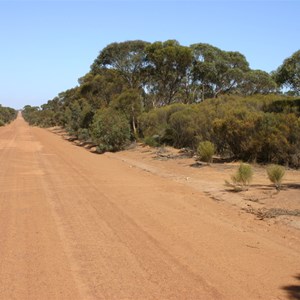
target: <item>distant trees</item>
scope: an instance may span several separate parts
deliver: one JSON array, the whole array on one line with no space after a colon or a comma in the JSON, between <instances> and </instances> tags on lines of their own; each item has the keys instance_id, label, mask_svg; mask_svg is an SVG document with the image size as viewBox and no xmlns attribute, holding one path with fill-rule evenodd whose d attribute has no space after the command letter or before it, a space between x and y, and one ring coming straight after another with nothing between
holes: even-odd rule
<instances>
[{"instance_id":1,"label":"distant trees","mask_svg":"<svg viewBox=\"0 0 300 300\"><path fill-rule=\"evenodd\" d=\"M268 73L260 70L251 70L247 72L246 72L243 77L243 81L241 82L240 89L242 95L268 94L272 93L276 93L278 90L277 84L276 83Z\"/></svg>"},{"instance_id":2,"label":"distant trees","mask_svg":"<svg viewBox=\"0 0 300 300\"><path fill-rule=\"evenodd\" d=\"M3 107L0 103L0 126L4 126L5 124L9 123L16 118L17 114L17 111L15 109L8 107Z\"/></svg>"},{"instance_id":3,"label":"distant trees","mask_svg":"<svg viewBox=\"0 0 300 300\"><path fill-rule=\"evenodd\" d=\"M143 139L154 145L167 144L177 147L189 147L195 150L201 142L207 141L213 144L217 154L245 160L255 160L263 162L286 163L300 167L300 134L299 130L300 100L280 94L279 87L283 85L288 86L295 94L299 94L299 51L286 60L280 68L271 75L264 71L251 69L244 55L238 52L222 50L209 44L199 43L189 46L181 46L177 40L158 41L153 43L137 40L110 44L101 51L93 63L89 72L79 79L78 86L62 92L40 107L24 106L23 115L30 124L42 126L62 126L71 134L82 140L89 140L97 144L100 151L116 151L123 148L130 140Z\"/></svg>"}]
</instances>

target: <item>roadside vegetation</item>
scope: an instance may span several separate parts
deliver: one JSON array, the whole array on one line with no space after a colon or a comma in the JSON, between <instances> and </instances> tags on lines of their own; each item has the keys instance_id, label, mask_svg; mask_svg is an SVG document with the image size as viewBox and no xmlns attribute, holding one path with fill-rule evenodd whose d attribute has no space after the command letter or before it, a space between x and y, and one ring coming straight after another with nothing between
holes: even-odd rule
<instances>
[{"instance_id":1,"label":"roadside vegetation","mask_svg":"<svg viewBox=\"0 0 300 300\"><path fill-rule=\"evenodd\" d=\"M133 141L139 140L153 146L170 145L179 148L189 148L196 152L205 160L210 163L214 154L227 159L233 159L249 162L269 163L287 165L298 168L300 164L300 72L299 68L300 50L285 60L279 68L270 74L261 70L252 70L244 55L238 52L222 50L211 45L200 43L186 47L173 40L151 43L137 40L110 44L101 51L93 63L89 72L79 79L79 85L61 93L56 97L40 107L24 106L23 116L30 124L44 127L61 126L78 139L95 143L100 151L118 151Z\"/></svg>"},{"instance_id":2,"label":"roadside vegetation","mask_svg":"<svg viewBox=\"0 0 300 300\"><path fill-rule=\"evenodd\" d=\"M281 189L282 183L283 178L285 174L285 170L282 166L276 165L271 165L267 167L267 173L269 180L273 183L274 183L276 189L279 190Z\"/></svg>"},{"instance_id":3,"label":"roadside vegetation","mask_svg":"<svg viewBox=\"0 0 300 300\"><path fill-rule=\"evenodd\" d=\"M17 111L15 109L8 107L3 107L0 103L0 126L4 126L4 125L9 123L16 118L17 114Z\"/></svg>"}]
</instances>

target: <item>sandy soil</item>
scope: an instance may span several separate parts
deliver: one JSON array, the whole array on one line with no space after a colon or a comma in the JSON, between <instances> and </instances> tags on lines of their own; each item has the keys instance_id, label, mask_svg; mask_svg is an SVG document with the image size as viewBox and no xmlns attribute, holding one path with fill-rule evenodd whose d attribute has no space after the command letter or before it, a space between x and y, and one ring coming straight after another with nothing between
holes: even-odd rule
<instances>
[{"instance_id":1,"label":"sandy soil","mask_svg":"<svg viewBox=\"0 0 300 300\"><path fill-rule=\"evenodd\" d=\"M43 129L29 127L20 116L16 121L0 130L0 299L300 299L300 233L294 227L258 220L252 215L233 207L226 201L215 201L210 198L213 193L236 195L217 187L224 183L223 166L193 168L186 165L184 160L155 160L141 150L133 150L115 154L95 155L64 140L60 136ZM297 198L299 191L293 189Z\"/></svg>"},{"instance_id":2,"label":"sandy soil","mask_svg":"<svg viewBox=\"0 0 300 300\"><path fill-rule=\"evenodd\" d=\"M239 162L221 163L217 162L209 165L205 163L198 162L196 157L192 157L189 153L169 147L153 148L140 144L129 150L116 153L107 153L106 155L130 164L131 166L139 168L159 176L164 177L191 187L204 193L212 199L218 201L223 201L247 212L255 215L260 219L264 219L270 223L279 222L300 229L300 171L290 169L286 169L281 190L277 191L274 185L269 181L266 171L266 166L256 165L252 165L254 172L253 180L250 185L240 192L236 192L233 186L229 186L226 182L232 183L231 176L235 174L240 163Z\"/></svg>"}]
</instances>

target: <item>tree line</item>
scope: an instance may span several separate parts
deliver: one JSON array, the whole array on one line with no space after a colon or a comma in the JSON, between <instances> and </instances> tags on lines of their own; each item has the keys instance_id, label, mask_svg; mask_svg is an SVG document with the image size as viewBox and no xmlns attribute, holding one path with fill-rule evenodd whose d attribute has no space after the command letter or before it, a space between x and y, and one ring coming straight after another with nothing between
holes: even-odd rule
<instances>
[{"instance_id":1,"label":"tree line","mask_svg":"<svg viewBox=\"0 0 300 300\"><path fill-rule=\"evenodd\" d=\"M299 101L296 97L300 95L300 50L285 60L279 68L270 74L261 70L251 70L244 55L238 52L225 51L211 45L202 43L184 46L173 40L152 43L137 40L110 44L102 50L94 61L89 72L79 79L79 85L63 92L40 107L25 106L23 112L25 119L31 124L42 126L62 126L71 134L82 140L92 141L98 145L99 151L116 151L123 148L129 141L142 139L152 145L168 144L178 147L188 147L195 149L199 141L211 141L220 155L233 157L245 160L254 160L265 162L287 163L298 166L299 160Z\"/></svg>"},{"instance_id":2,"label":"tree line","mask_svg":"<svg viewBox=\"0 0 300 300\"><path fill-rule=\"evenodd\" d=\"M8 107L3 107L0 103L0 127L5 125L5 124L9 123L16 118L17 114L17 111L15 109Z\"/></svg>"}]
</instances>

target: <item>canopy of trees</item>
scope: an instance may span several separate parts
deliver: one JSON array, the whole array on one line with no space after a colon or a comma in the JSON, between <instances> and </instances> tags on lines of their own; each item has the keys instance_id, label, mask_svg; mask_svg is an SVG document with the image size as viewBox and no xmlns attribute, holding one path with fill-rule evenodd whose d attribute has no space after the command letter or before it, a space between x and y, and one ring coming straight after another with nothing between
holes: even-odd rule
<instances>
[{"instance_id":1,"label":"canopy of trees","mask_svg":"<svg viewBox=\"0 0 300 300\"><path fill-rule=\"evenodd\" d=\"M292 93L299 96L300 94L300 50L296 52L290 57L284 60L283 64L278 68L276 72L274 72L274 77L276 81L280 86L284 86L287 88L289 88Z\"/></svg>"},{"instance_id":2,"label":"canopy of trees","mask_svg":"<svg viewBox=\"0 0 300 300\"><path fill-rule=\"evenodd\" d=\"M101 51L93 63L89 72L79 79L79 85L61 93L56 97L40 107L25 106L23 114L30 124L42 126L63 126L67 131L81 139L95 142L101 151L116 151L123 148L130 141L138 139L155 140L155 144L168 144L178 147L188 147L196 149L200 141L209 141L214 144L218 154L229 157L266 162L288 163L295 166L300 166L299 100L282 94L279 88L283 85L288 86L294 94L299 94L299 50L271 75L261 70L252 70L244 55L238 52L224 51L214 46L202 43L194 44L188 47L180 45L176 40L150 43L138 40L110 44Z\"/></svg>"}]
</instances>

